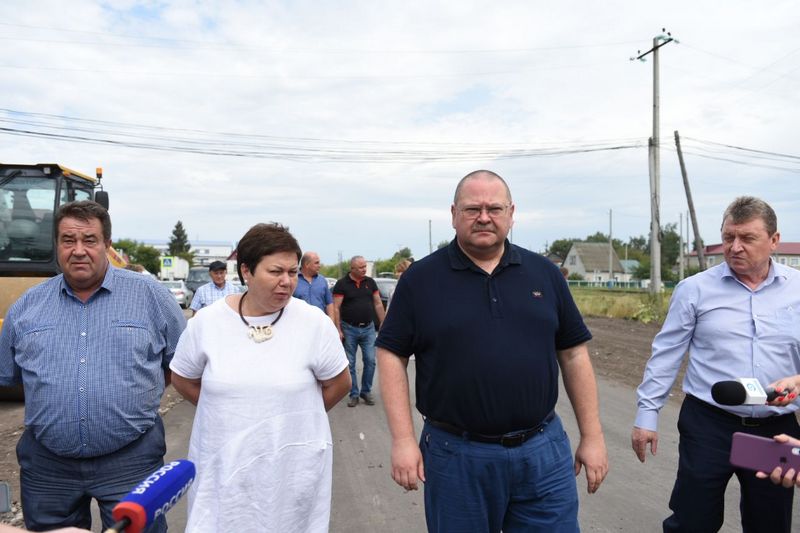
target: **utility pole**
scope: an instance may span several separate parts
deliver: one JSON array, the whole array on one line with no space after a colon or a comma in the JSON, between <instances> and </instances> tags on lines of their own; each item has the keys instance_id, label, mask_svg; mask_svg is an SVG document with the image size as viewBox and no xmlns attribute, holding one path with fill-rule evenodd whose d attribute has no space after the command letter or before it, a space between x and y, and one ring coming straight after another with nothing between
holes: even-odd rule
<instances>
[{"instance_id":1,"label":"utility pole","mask_svg":"<svg viewBox=\"0 0 800 533\"><path fill-rule=\"evenodd\" d=\"M679 134L677 130L674 133L675 141L683 180L689 211L691 218L695 236L695 247L697 252L700 271L706 270L706 265L703 246L700 238L696 215L693 202L687 173L682 153Z\"/></svg>"},{"instance_id":2,"label":"utility pole","mask_svg":"<svg viewBox=\"0 0 800 533\"><path fill-rule=\"evenodd\" d=\"M609 262L609 288L613 282L613 251L612 228L612 211L613 210L609 209L609 252L608 256Z\"/></svg>"},{"instance_id":3,"label":"utility pole","mask_svg":"<svg viewBox=\"0 0 800 533\"><path fill-rule=\"evenodd\" d=\"M433 253L432 252L432 222L430 218L429 220L429 254Z\"/></svg>"},{"instance_id":4,"label":"utility pole","mask_svg":"<svg viewBox=\"0 0 800 533\"><path fill-rule=\"evenodd\" d=\"M660 127L659 104L659 48L673 41L677 42L666 29L661 28L663 33L653 38L653 48L643 53L637 50L638 56L629 59L644 61L646 56L651 53L653 54L653 133L649 143L650 192L651 202L651 232L650 241L651 275L650 293L659 294L661 290L661 249L659 212L660 200L660 144L659 131Z\"/></svg>"},{"instance_id":5,"label":"utility pole","mask_svg":"<svg viewBox=\"0 0 800 533\"><path fill-rule=\"evenodd\" d=\"M683 229L683 213L679 213L679 277L679 281L684 279L684 252ZM687 222L688 225L688 219Z\"/></svg>"}]
</instances>

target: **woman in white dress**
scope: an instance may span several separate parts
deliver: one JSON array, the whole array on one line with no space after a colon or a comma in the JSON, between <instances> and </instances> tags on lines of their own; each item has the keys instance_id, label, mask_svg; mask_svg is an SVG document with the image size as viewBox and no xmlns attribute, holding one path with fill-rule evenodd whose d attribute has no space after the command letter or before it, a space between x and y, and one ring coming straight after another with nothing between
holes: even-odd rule
<instances>
[{"instance_id":1,"label":"woman in white dress","mask_svg":"<svg viewBox=\"0 0 800 533\"><path fill-rule=\"evenodd\" d=\"M296 286L301 249L287 229L277 224L257 224L244 235L237 246L237 271L248 292L228 296L199 311L182 335L170 367L173 372L172 384L186 399L197 405L188 458L196 463L197 477L190 490L187 532L323 532L329 529L332 475L332 440L327 412L347 394L350 388L349 365L336 329L331 320L317 308L291 296Z\"/></svg>"}]
</instances>

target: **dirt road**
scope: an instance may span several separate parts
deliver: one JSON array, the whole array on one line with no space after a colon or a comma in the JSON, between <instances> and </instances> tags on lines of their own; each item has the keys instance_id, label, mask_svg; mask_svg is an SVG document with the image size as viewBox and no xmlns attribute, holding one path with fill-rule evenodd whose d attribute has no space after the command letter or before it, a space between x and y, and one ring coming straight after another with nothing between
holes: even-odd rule
<instances>
[{"instance_id":1,"label":"dirt road","mask_svg":"<svg viewBox=\"0 0 800 533\"><path fill-rule=\"evenodd\" d=\"M601 412L611 464L611 473L598 494L586 496L584 477L579 478L582 529L586 531L654 531L660 529L660 521L668 514L667 503L677 464L677 433L675 426L681 394L677 385L671 403L662 410L659 455L641 466L630 451L630 429L635 411L635 386L639 383L650 352L650 344L659 326L608 318L587 318L587 322L594 335L590 348L600 386ZM425 531L421 492L404 493L389 477L390 448L383 409L379 406L350 409L341 403L330 414L334 443L334 491L331 527L333 533L351 531L357 528L363 531ZM0 402L0 480L10 483L15 501L18 496L18 471L14 448L22 429L23 405ZM170 387L162 403L168 435L168 458L185 456L193 411L192 406L182 401ZM725 532L738 531L738 487L734 479L728 491ZM558 409L574 447L577 442L577 432L569 405L562 391ZM185 506L182 501L169 515L170 530L181 531L185 518ZM0 522L20 524L21 515L15 502L14 511L0 515ZM800 507L796 506L795 521L800 524Z\"/></svg>"}]
</instances>

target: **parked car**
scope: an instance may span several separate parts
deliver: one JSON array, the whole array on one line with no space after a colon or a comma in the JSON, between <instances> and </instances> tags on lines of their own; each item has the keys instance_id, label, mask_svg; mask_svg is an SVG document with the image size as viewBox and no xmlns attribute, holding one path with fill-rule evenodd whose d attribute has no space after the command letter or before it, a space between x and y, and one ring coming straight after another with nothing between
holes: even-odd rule
<instances>
[{"instance_id":1,"label":"parked car","mask_svg":"<svg viewBox=\"0 0 800 533\"><path fill-rule=\"evenodd\" d=\"M208 269L208 267L192 267L189 271L186 281L186 285L193 293L196 292L199 287L211 281Z\"/></svg>"},{"instance_id":2,"label":"parked car","mask_svg":"<svg viewBox=\"0 0 800 533\"><path fill-rule=\"evenodd\" d=\"M392 278L387 278L379 277L374 279L378 287L380 298L382 302L385 310L389 299L393 293L399 280Z\"/></svg>"},{"instance_id":3,"label":"parked car","mask_svg":"<svg viewBox=\"0 0 800 533\"><path fill-rule=\"evenodd\" d=\"M175 298L178 304L184 309L189 307L194 294L194 292L189 289L183 280L169 280L160 282L168 288Z\"/></svg>"}]
</instances>

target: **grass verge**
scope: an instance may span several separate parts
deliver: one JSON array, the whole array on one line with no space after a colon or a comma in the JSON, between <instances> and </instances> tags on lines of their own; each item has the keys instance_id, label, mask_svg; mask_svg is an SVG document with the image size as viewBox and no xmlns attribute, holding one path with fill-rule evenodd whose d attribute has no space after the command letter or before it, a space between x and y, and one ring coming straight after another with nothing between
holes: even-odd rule
<instances>
[{"instance_id":1,"label":"grass verge","mask_svg":"<svg viewBox=\"0 0 800 533\"><path fill-rule=\"evenodd\" d=\"M621 289L587 288L575 287L570 289L574 299L581 313L585 316L597 316L637 320L644 323L662 323L666 315L672 290L668 288L663 294L653 295L645 292Z\"/></svg>"}]
</instances>

